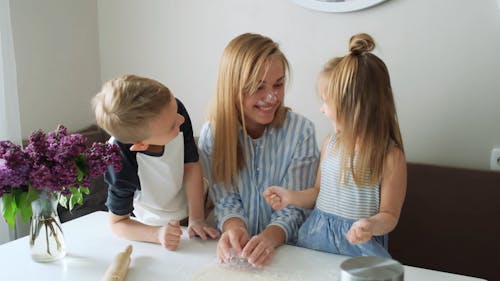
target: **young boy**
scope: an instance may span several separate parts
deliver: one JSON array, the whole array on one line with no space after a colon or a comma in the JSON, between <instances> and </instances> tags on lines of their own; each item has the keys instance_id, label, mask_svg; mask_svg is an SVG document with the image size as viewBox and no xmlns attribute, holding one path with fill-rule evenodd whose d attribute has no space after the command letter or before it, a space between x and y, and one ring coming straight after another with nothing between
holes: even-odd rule
<instances>
[{"instance_id":1,"label":"young boy","mask_svg":"<svg viewBox=\"0 0 500 281\"><path fill-rule=\"evenodd\" d=\"M206 224L204 220L204 193L201 167L189 116L183 104L171 94L168 88L155 80L131 75L127 75L107 81L92 101L98 125L111 135L110 143L115 143L120 147L123 160L123 169L117 173L110 167L104 178L109 186L106 205L109 209L111 229L114 233L127 239L157 243L170 250L175 250L179 244L181 234L180 221L188 222L188 230L190 238L196 235L204 240L218 237L218 231ZM136 219L131 219L132 211Z\"/></svg>"}]
</instances>

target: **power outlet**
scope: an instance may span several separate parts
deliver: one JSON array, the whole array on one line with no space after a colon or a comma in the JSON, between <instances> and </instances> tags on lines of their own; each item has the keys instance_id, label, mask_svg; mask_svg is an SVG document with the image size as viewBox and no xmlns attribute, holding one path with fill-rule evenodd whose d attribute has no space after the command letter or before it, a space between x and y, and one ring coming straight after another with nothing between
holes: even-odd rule
<instances>
[{"instance_id":1,"label":"power outlet","mask_svg":"<svg viewBox=\"0 0 500 281\"><path fill-rule=\"evenodd\" d=\"M491 153L490 164L490 169L495 170L500 170L500 148L493 148Z\"/></svg>"}]
</instances>

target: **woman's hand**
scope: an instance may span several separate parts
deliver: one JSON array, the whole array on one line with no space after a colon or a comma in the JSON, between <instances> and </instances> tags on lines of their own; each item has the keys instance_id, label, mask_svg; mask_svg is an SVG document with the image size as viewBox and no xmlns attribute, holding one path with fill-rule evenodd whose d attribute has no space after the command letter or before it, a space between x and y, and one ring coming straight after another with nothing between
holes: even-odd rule
<instances>
[{"instance_id":1,"label":"woman's hand","mask_svg":"<svg viewBox=\"0 0 500 281\"><path fill-rule=\"evenodd\" d=\"M209 238L215 239L219 236L219 232L215 229L207 224L204 220L197 220L193 219L193 220L189 219L188 232L190 238L191 238L195 236L199 236L202 240L206 240Z\"/></svg>"},{"instance_id":2,"label":"woman's hand","mask_svg":"<svg viewBox=\"0 0 500 281\"><path fill-rule=\"evenodd\" d=\"M268 265L272 258L275 254L275 242L264 234L265 233L261 233L251 238L243 249L241 256L242 257L247 259L249 263L256 267L262 267Z\"/></svg>"},{"instance_id":3,"label":"woman's hand","mask_svg":"<svg viewBox=\"0 0 500 281\"><path fill-rule=\"evenodd\" d=\"M374 225L373 224L370 220L366 219L361 219L353 223L353 224L348 232L347 231L346 237L348 241L352 244L358 244L363 243L368 241L372 238L373 234L373 229Z\"/></svg>"},{"instance_id":4,"label":"woman's hand","mask_svg":"<svg viewBox=\"0 0 500 281\"><path fill-rule=\"evenodd\" d=\"M293 191L277 186L269 186L263 193L263 195L267 203L275 210L279 210L285 207L290 204L292 204L292 193Z\"/></svg>"},{"instance_id":5,"label":"woman's hand","mask_svg":"<svg viewBox=\"0 0 500 281\"><path fill-rule=\"evenodd\" d=\"M224 263L228 262L231 257L231 253L230 249L232 248L235 255L241 255L242 250L249 240L249 236L247 231L244 227L239 226L227 229L221 236L218 242L217 247L217 258L220 263Z\"/></svg>"}]
</instances>

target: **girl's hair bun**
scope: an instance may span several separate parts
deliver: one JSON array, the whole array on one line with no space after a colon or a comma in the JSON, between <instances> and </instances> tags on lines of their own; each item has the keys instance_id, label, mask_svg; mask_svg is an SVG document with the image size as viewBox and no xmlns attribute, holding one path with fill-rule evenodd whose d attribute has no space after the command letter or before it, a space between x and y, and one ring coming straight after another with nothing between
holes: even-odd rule
<instances>
[{"instance_id":1,"label":"girl's hair bun","mask_svg":"<svg viewBox=\"0 0 500 281\"><path fill-rule=\"evenodd\" d=\"M352 55L360 55L366 52L370 52L371 51L375 48L375 44L373 38L369 35L365 33L361 33L354 35L350 38L349 45L349 49Z\"/></svg>"}]
</instances>

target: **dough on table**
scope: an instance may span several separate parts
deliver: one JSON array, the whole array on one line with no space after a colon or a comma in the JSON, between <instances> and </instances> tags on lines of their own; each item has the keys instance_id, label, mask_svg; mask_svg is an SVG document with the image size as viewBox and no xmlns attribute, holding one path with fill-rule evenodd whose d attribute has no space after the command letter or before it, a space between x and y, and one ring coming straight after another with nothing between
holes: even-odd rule
<instances>
[{"instance_id":1,"label":"dough on table","mask_svg":"<svg viewBox=\"0 0 500 281\"><path fill-rule=\"evenodd\" d=\"M290 274L283 274L269 271L265 269L233 269L223 265L215 264L200 271L196 273L187 280L192 281L299 281L304 279L299 278Z\"/></svg>"}]
</instances>

